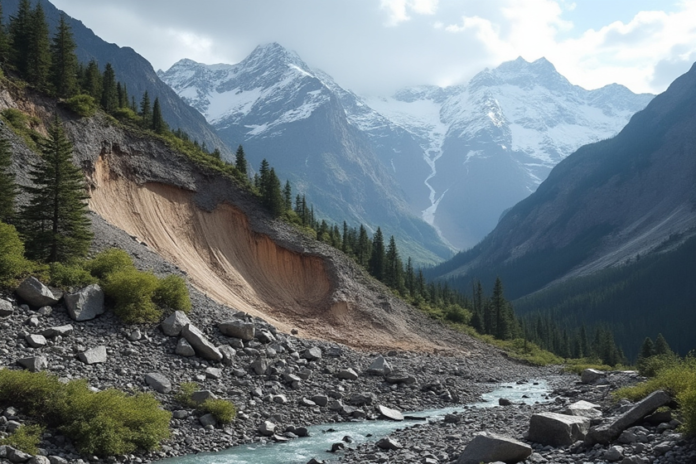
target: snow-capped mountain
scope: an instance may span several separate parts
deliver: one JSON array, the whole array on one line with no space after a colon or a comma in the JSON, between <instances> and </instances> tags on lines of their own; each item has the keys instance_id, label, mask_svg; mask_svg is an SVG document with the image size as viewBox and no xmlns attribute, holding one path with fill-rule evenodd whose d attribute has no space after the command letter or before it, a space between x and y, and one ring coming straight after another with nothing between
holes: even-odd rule
<instances>
[{"instance_id":1,"label":"snow-capped mountain","mask_svg":"<svg viewBox=\"0 0 696 464\"><path fill-rule=\"evenodd\" d=\"M235 65L205 65L182 59L160 77L183 98L202 113L230 145L242 144L260 160L263 156L305 190L312 201L336 221L339 212L375 225L384 223L382 213L366 214L374 198L359 194L347 195L342 188L355 183L381 184L373 192L382 192L435 228L442 239L458 249L472 247L494 228L503 212L533 192L554 165L583 145L615 135L653 96L634 94L618 84L591 91L572 85L544 58L531 63L519 58L478 74L467 85L444 88L425 86L405 89L390 97L362 98L339 86L329 75L309 67L298 55L275 43L257 48L249 57ZM333 172L318 172L319 165L310 166L312 155L324 159L327 152L335 154L318 164ZM340 163L351 163L354 169L338 169ZM405 233L412 239L423 232L419 224L417 234ZM394 218L392 227L403 228L402 224ZM325 185L326 192L315 186L315 181Z\"/></svg>"}]
</instances>

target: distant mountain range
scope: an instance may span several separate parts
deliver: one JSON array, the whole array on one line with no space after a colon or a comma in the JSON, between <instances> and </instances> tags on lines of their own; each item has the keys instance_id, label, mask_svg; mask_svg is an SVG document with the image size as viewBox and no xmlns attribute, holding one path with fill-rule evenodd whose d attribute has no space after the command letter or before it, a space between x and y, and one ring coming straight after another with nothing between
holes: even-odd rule
<instances>
[{"instance_id":1,"label":"distant mountain range","mask_svg":"<svg viewBox=\"0 0 696 464\"><path fill-rule=\"evenodd\" d=\"M395 197L403 201L409 211L437 229L441 238L457 250L473 246L494 228L502 213L535 190L556 163L584 144L614 136L632 116L649 102L652 95L636 95L618 84L591 91L572 85L544 58L530 64L521 58L476 75L468 85L443 88L429 86L406 89L388 98L362 98L341 87L328 74L311 68L296 54L275 43L259 47L237 65L206 65L184 59L158 75L212 124L227 144L250 146L257 162L264 156L286 176L296 180L325 214L336 221L343 217L378 225L383 214L369 215L342 177L352 172L344 169L310 173L307 162L314 157L332 153L339 159L352 158L355 154L327 148L321 139L340 138L349 132L353 141L343 149L358 145L365 154L358 163L379 174L377 180ZM328 113L341 120L341 125L329 123ZM325 164L328 169L337 168L336 159ZM372 158L380 160L381 169L374 168ZM338 204L351 200L350 210Z\"/></svg>"}]
</instances>

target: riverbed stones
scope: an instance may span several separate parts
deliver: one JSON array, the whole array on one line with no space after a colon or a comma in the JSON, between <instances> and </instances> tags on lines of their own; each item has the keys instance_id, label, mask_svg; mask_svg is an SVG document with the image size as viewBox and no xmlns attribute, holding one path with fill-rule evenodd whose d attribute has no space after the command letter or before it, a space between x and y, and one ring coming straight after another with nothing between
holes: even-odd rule
<instances>
[{"instance_id":1,"label":"riverbed stones","mask_svg":"<svg viewBox=\"0 0 696 464\"><path fill-rule=\"evenodd\" d=\"M217 420L213 414L209 413L200 417L199 420L200 424L204 427L215 427L217 424Z\"/></svg>"},{"instance_id":2,"label":"riverbed stones","mask_svg":"<svg viewBox=\"0 0 696 464\"><path fill-rule=\"evenodd\" d=\"M588 368L583 371L581 375L581 382L585 384L591 384L606 376L605 372L593 369Z\"/></svg>"},{"instance_id":3,"label":"riverbed stones","mask_svg":"<svg viewBox=\"0 0 696 464\"><path fill-rule=\"evenodd\" d=\"M79 353L78 356L79 360L88 365L103 363L107 362L107 352L106 347L102 345Z\"/></svg>"},{"instance_id":4,"label":"riverbed stones","mask_svg":"<svg viewBox=\"0 0 696 464\"><path fill-rule=\"evenodd\" d=\"M104 292L98 284L92 284L74 293L64 295L64 300L70 316L74 321L84 321L91 320L102 314L106 311L104 304Z\"/></svg>"},{"instance_id":5,"label":"riverbed stones","mask_svg":"<svg viewBox=\"0 0 696 464\"><path fill-rule=\"evenodd\" d=\"M213 345L197 327L191 324L187 324L182 330L182 335L190 344L194 349L198 355L205 359L216 361L221 361L223 357L222 353Z\"/></svg>"},{"instance_id":6,"label":"riverbed stones","mask_svg":"<svg viewBox=\"0 0 696 464\"><path fill-rule=\"evenodd\" d=\"M14 313L14 309L12 303L6 300L2 299L0 299L0 318L2 318L10 316Z\"/></svg>"},{"instance_id":7,"label":"riverbed stones","mask_svg":"<svg viewBox=\"0 0 696 464\"><path fill-rule=\"evenodd\" d=\"M187 315L182 311L176 311L165 319L161 324L161 328L164 334L170 336L179 336L185 326L191 323Z\"/></svg>"},{"instance_id":8,"label":"riverbed stones","mask_svg":"<svg viewBox=\"0 0 696 464\"><path fill-rule=\"evenodd\" d=\"M38 348L46 346L47 342L46 338L42 335L38 334L28 334L25 338L27 344L33 348Z\"/></svg>"},{"instance_id":9,"label":"riverbed stones","mask_svg":"<svg viewBox=\"0 0 696 464\"><path fill-rule=\"evenodd\" d=\"M556 446L569 446L579 440L583 440L589 429L590 425L590 420L584 417L572 416L550 412L545 412L531 415L528 437L530 441L545 445Z\"/></svg>"},{"instance_id":10,"label":"riverbed stones","mask_svg":"<svg viewBox=\"0 0 696 464\"><path fill-rule=\"evenodd\" d=\"M362 392L360 393L354 393L350 395L346 401L349 405L358 406L372 405L376 400L376 394L369 392Z\"/></svg>"},{"instance_id":11,"label":"riverbed stones","mask_svg":"<svg viewBox=\"0 0 696 464\"><path fill-rule=\"evenodd\" d=\"M218 325L220 332L224 335L246 341L254 340L255 334L255 325L252 323L237 319L227 321L223 322Z\"/></svg>"},{"instance_id":12,"label":"riverbed stones","mask_svg":"<svg viewBox=\"0 0 696 464\"><path fill-rule=\"evenodd\" d=\"M275 434L277 426L273 422L269 421L264 421L258 426L258 431L261 435L266 436L272 436Z\"/></svg>"},{"instance_id":13,"label":"riverbed stones","mask_svg":"<svg viewBox=\"0 0 696 464\"><path fill-rule=\"evenodd\" d=\"M317 405L321 407L323 407L327 406L329 400L328 396L324 395L316 395L311 397L311 401L312 401Z\"/></svg>"},{"instance_id":14,"label":"riverbed stones","mask_svg":"<svg viewBox=\"0 0 696 464\"><path fill-rule=\"evenodd\" d=\"M395 421L404 421L404 416L400 411L382 405L378 405L377 408L380 418Z\"/></svg>"},{"instance_id":15,"label":"riverbed stones","mask_svg":"<svg viewBox=\"0 0 696 464\"><path fill-rule=\"evenodd\" d=\"M15 291L18 296L32 306L38 308L46 305L51 306L57 304L59 300L48 287L32 276L24 280Z\"/></svg>"},{"instance_id":16,"label":"riverbed stones","mask_svg":"<svg viewBox=\"0 0 696 464\"><path fill-rule=\"evenodd\" d=\"M376 446L381 449L390 450L398 450L404 447L395 439L389 437L385 437L376 442Z\"/></svg>"},{"instance_id":17,"label":"riverbed stones","mask_svg":"<svg viewBox=\"0 0 696 464\"><path fill-rule=\"evenodd\" d=\"M41 332L41 336L42 335L47 338L53 338L59 336L63 337L68 336L73 333L74 327L70 324L66 324L66 325L51 327Z\"/></svg>"},{"instance_id":18,"label":"riverbed stones","mask_svg":"<svg viewBox=\"0 0 696 464\"><path fill-rule=\"evenodd\" d=\"M606 444L610 443L617 438L624 430L638 422L644 417L652 413L659 408L671 402L671 398L665 391L659 390L652 393L614 420L591 428L585 440L586 443L591 444L597 443Z\"/></svg>"},{"instance_id":19,"label":"riverbed stones","mask_svg":"<svg viewBox=\"0 0 696 464\"><path fill-rule=\"evenodd\" d=\"M223 345L218 348L223 356L223 364L230 366L233 364L236 356L236 350L228 345Z\"/></svg>"},{"instance_id":20,"label":"riverbed stones","mask_svg":"<svg viewBox=\"0 0 696 464\"><path fill-rule=\"evenodd\" d=\"M177 345L175 349L175 353L181 356L186 357L190 357L195 356L195 350L191 345L186 339L182 337L178 341Z\"/></svg>"},{"instance_id":21,"label":"riverbed stones","mask_svg":"<svg viewBox=\"0 0 696 464\"><path fill-rule=\"evenodd\" d=\"M269 367L269 363L267 359L263 358L257 358L252 362L250 367L252 368L257 375L265 375Z\"/></svg>"},{"instance_id":22,"label":"riverbed stones","mask_svg":"<svg viewBox=\"0 0 696 464\"><path fill-rule=\"evenodd\" d=\"M307 359L309 361L314 361L322 358L322 352L321 348L315 346L307 349L302 353L302 357L303 359Z\"/></svg>"},{"instance_id":23,"label":"riverbed stones","mask_svg":"<svg viewBox=\"0 0 696 464\"><path fill-rule=\"evenodd\" d=\"M44 370L48 367L48 362L46 356L37 356L33 357L20 358L16 362L31 372L36 372Z\"/></svg>"},{"instance_id":24,"label":"riverbed stones","mask_svg":"<svg viewBox=\"0 0 696 464\"><path fill-rule=\"evenodd\" d=\"M501 461L507 463L515 463L526 460L532 453L532 448L528 445L517 440L490 432L481 432L474 437L461 454L455 464L475 464Z\"/></svg>"},{"instance_id":25,"label":"riverbed stones","mask_svg":"<svg viewBox=\"0 0 696 464\"><path fill-rule=\"evenodd\" d=\"M367 373L371 375L388 375L392 372L392 368L389 362L382 356L378 356L377 358L373 360L369 367L367 369Z\"/></svg>"},{"instance_id":26,"label":"riverbed stones","mask_svg":"<svg viewBox=\"0 0 696 464\"><path fill-rule=\"evenodd\" d=\"M147 373L144 377L147 384L154 390L160 393L166 394L172 392L172 386L170 381L167 377L160 373Z\"/></svg>"},{"instance_id":27,"label":"riverbed stones","mask_svg":"<svg viewBox=\"0 0 696 464\"><path fill-rule=\"evenodd\" d=\"M351 368L345 368L347 369L342 369L338 371L337 376L339 379L350 380L357 380L358 378L358 374Z\"/></svg>"}]
</instances>

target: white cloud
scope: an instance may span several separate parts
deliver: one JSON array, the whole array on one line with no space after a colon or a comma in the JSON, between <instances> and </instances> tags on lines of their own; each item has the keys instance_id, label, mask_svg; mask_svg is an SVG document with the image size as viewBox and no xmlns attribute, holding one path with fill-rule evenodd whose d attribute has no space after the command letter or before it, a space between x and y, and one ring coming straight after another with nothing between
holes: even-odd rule
<instances>
[{"instance_id":1,"label":"white cloud","mask_svg":"<svg viewBox=\"0 0 696 464\"><path fill-rule=\"evenodd\" d=\"M402 22L410 20L409 12L408 10L420 15L433 15L437 10L439 0L381 0L381 8L388 11L389 15L387 25L391 26L395 26Z\"/></svg>"}]
</instances>

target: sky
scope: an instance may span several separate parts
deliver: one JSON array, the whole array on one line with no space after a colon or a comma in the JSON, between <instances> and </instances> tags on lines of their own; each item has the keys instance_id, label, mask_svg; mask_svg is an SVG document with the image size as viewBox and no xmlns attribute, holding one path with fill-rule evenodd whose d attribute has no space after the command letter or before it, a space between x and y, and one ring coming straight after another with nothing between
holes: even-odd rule
<instances>
[{"instance_id":1,"label":"sky","mask_svg":"<svg viewBox=\"0 0 696 464\"><path fill-rule=\"evenodd\" d=\"M106 41L133 48L151 62L154 68L165 70L183 57L207 64L240 62L259 44L276 42L296 52L310 66L327 72L342 86L364 96L387 96L402 88L415 85L448 85L463 84L486 67L491 68L520 56L530 62L544 56L574 84L591 89L614 83L623 84L635 92L660 93L696 61L696 0L296 0L50 0L60 9L82 22Z\"/></svg>"}]
</instances>

